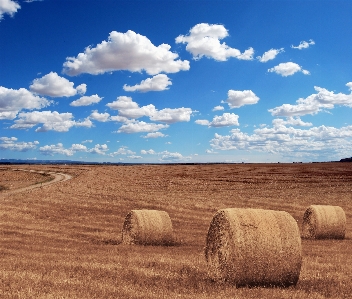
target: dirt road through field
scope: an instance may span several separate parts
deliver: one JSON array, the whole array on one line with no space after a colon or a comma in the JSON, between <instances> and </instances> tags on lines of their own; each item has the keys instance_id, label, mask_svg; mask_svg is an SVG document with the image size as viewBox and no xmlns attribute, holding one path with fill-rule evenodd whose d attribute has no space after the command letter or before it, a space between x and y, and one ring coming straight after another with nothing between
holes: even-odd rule
<instances>
[{"instance_id":1,"label":"dirt road through field","mask_svg":"<svg viewBox=\"0 0 352 299\"><path fill-rule=\"evenodd\" d=\"M34 185L29 186L17 189L10 190L3 192L0 194L0 198L14 193L17 193L30 190L37 188L41 188L46 186L60 182L66 181L72 178L72 176L64 173L62 173L48 172L49 175L54 176L54 179L46 182L34 184ZM23 169L15 169L18 171L24 171L40 173L45 173L47 172L31 170Z\"/></svg>"}]
</instances>

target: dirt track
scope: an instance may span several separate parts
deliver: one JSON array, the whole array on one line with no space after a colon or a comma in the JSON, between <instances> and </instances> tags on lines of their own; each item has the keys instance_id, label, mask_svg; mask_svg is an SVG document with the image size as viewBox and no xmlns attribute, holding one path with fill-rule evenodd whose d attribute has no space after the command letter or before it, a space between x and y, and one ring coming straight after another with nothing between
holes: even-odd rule
<instances>
[{"instance_id":1,"label":"dirt track","mask_svg":"<svg viewBox=\"0 0 352 299\"><path fill-rule=\"evenodd\" d=\"M48 172L49 175L54 176L54 179L49 181L32 185L25 187L20 188L6 191L1 193L0 197L9 195L15 193L17 193L30 190L37 188L41 188L49 185L68 180L72 178L72 176L67 174L62 173ZM43 171L39 171L23 169L16 169L20 171L33 172L40 173L44 173Z\"/></svg>"}]
</instances>

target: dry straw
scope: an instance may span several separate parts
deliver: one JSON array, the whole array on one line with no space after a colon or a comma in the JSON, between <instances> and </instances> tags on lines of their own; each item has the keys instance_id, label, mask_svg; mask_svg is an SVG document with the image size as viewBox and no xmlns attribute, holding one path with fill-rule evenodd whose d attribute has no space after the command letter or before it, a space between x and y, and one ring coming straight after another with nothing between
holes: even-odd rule
<instances>
[{"instance_id":1,"label":"dry straw","mask_svg":"<svg viewBox=\"0 0 352 299\"><path fill-rule=\"evenodd\" d=\"M301 240L298 226L294 218L288 212L254 209L227 208L217 211L210 224L207 236L205 252L210 277L215 280L224 280L232 283L238 286L287 286L294 285L298 282L302 261L301 244Z\"/></svg>"},{"instance_id":2,"label":"dry straw","mask_svg":"<svg viewBox=\"0 0 352 299\"><path fill-rule=\"evenodd\" d=\"M173 232L172 223L170 218L167 212L163 211L153 210L133 210L128 213L126 217L123 225L122 236L122 243L125 244L157 245L171 245L173 242Z\"/></svg>"},{"instance_id":3,"label":"dry straw","mask_svg":"<svg viewBox=\"0 0 352 299\"><path fill-rule=\"evenodd\" d=\"M307 208L304 214L303 218L302 231L302 237L306 238L319 239L329 238L332 239L344 239L346 230L346 216L344 211L341 207L337 206L321 205L312 205Z\"/></svg>"}]
</instances>

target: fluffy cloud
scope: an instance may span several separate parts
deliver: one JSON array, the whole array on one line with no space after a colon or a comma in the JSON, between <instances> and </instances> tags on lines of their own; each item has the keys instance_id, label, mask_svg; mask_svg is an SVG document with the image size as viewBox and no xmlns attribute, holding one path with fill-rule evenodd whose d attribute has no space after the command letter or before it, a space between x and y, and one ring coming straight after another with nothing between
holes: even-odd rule
<instances>
[{"instance_id":1,"label":"fluffy cloud","mask_svg":"<svg viewBox=\"0 0 352 299\"><path fill-rule=\"evenodd\" d=\"M259 101L259 97L258 97L250 90L239 91L237 90L229 90L228 93L228 97L226 101L231 109L234 108L238 108L245 105L250 105L255 104Z\"/></svg>"},{"instance_id":2,"label":"fluffy cloud","mask_svg":"<svg viewBox=\"0 0 352 299\"><path fill-rule=\"evenodd\" d=\"M219 127L234 126L234 125L238 126L239 124L238 120L239 116L233 113L224 113L223 115L219 116L216 115L211 122L210 122L206 120L197 120L194 122L200 125L206 125L210 127Z\"/></svg>"},{"instance_id":3,"label":"fluffy cloud","mask_svg":"<svg viewBox=\"0 0 352 299\"><path fill-rule=\"evenodd\" d=\"M162 129L165 129L169 127L169 125L151 123L147 123L143 121L131 121L125 124L124 124L119 128L117 132L120 133L129 133L148 132L154 132L158 131Z\"/></svg>"},{"instance_id":4,"label":"fluffy cloud","mask_svg":"<svg viewBox=\"0 0 352 299\"><path fill-rule=\"evenodd\" d=\"M111 120L110 118L110 114L108 113L100 113L96 110L94 110L89 117L91 119L101 122L106 122Z\"/></svg>"},{"instance_id":5,"label":"fluffy cloud","mask_svg":"<svg viewBox=\"0 0 352 299\"><path fill-rule=\"evenodd\" d=\"M43 124L43 126L36 129L36 132L43 132L51 130L59 132L67 132L70 128L74 126L91 127L92 125L91 120L87 119L81 122L74 121L72 113L61 113L49 111L33 111L35 112L21 113L19 115L19 119L15 120L15 124L10 127L16 129L28 129L33 127L39 124Z\"/></svg>"},{"instance_id":6,"label":"fluffy cloud","mask_svg":"<svg viewBox=\"0 0 352 299\"><path fill-rule=\"evenodd\" d=\"M67 156L72 156L74 153L74 151L69 149L66 149L64 148L62 143L59 143L55 145L46 145L42 147L39 148L39 150L41 153L41 154L49 156L54 156L55 154L59 154Z\"/></svg>"},{"instance_id":7,"label":"fluffy cloud","mask_svg":"<svg viewBox=\"0 0 352 299\"><path fill-rule=\"evenodd\" d=\"M158 155L160 156L159 161L164 162L184 162L189 160L193 158L189 157L185 157L181 154L177 152L161 151L163 152L156 152L152 149L148 150L141 150L141 154L144 155Z\"/></svg>"},{"instance_id":8,"label":"fluffy cloud","mask_svg":"<svg viewBox=\"0 0 352 299\"><path fill-rule=\"evenodd\" d=\"M302 67L295 63L291 62L286 62L288 63L281 63L278 65L272 68L268 69L268 72L274 72L284 77L290 76L296 73L297 72L301 72L305 75L309 75L310 73L309 71L302 69Z\"/></svg>"},{"instance_id":9,"label":"fluffy cloud","mask_svg":"<svg viewBox=\"0 0 352 299\"><path fill-rule=\"evenodd\" d=\"M130 30L124 33L112 31L109 36L108 41L103 41L94 48L88 46L83 53L79 53L76 57L68 57L65 62L63 72L72 76L78 75L82 73L97 74L101 74L107 72L119 70L127 70L133 72L140 72L144 70L151 75L155 75L162 72L169 73L175 73L184 70L189 70L190 66L188 61L177 60L178 54L171 52L169 44L162 44L156 47L151 42L148 38Z\"/></svg>"},{"instance_id":10,"label":"fluffy cloud","mask_svg":"<svg viewBox=\"0 0 352 299\"><path fill-rule=\"evenodd\" d=\"M350 82L346 84L347 88L348 86L349 88L352 92L352 82Z\"/></svg>"},{"instance_id":11,"label":"fluffy cloud","mask_svg":"<svg viewBox=\"0 0 352 299\"><path fill-rule=\"evenodd\" d=\"M305 126L309 127L313 125L312 123L302 121L299 117L293 118L295 117L289 117L285 120L281 119L274 119L272 122L274 127L290 125L293 126Z\"/></svg>"},{"instance_id":12,"label":"fluffy cloud","mask_svg":"<svg viewBox=\"0 0 352 299\"><path fill-rule=\"evenodd\" d=\"M157 153L152 149L148 150L141 150L141 154L146 155L147 154L154 155Z\"/></svg>"},{"instance_id":13,"label":"fluffy cloud","mask_svg":"<svg viewBox=\"0 0 352 299\"><path fill-rule=\"evenodd\" d=\"M3 18L4 13L5 14L9 14L12 17L17 11L17 10L21 8L21 7L17 2L10 0L0 0L0 22Z\"/></svg>"},{"instance_id":14,"label":"fluffy cloud","mask_svg":"<svg viewBox=\"0 0 352 299\"><path fill-rule=\"evenodd\" d=\"M352 144L352 126L348 126L340 128L328 127L324 126L314 127L304 130L291 127L276 123L273 127L256 129L252 135L242 132L238 129L231 130L229 135L224 136L216 134L210 142L213 149L224 150L242 150L259 151L271 153L280 153L287 157L300 157L305 158L329 153L332 159L338 159L342 156L347 156Z\"/></svg>"},{"instance_id":15,"label":"fluffy cloud","mask_svg":"<svg viewBox=\"0 0 352 299\"><path fill-rule=\"evenodd\" d=\"M141 137L147 139L152 138L166 137L169 135L166 135L160 132L151 132L153 133L149 133L144 136Z\"/></svg>"},{"instance_id":16,"label":"fluffy cloud","mask_svg":"<svg viewBox=\"0 0 352 299\"><path fill-rule=\"evenodd\" d=\"M128 118L122 116L116 115L118 116L110 116L109 120L117 122L122 122L120 123L128 122Z\"/></svg>"},{"instance_id":17,"label":"fluffy cloud","mask_svg":"<svg viewBox=\"0 0 352 299\"><path fill-rule=\"evenodd\" d=\"M228 36L228 31L223 25L202 23L196 25L192 28L190 30L188 35L181 35L176 38L176 43L187 43L186 50L190 52L196 60L200 59L204 56L210 58L212 58L218 61L226 61L228 58L233 57L244 60L252 60L254 52L253 48L249 48L243 54L237 49L229 47L226 43L220 43L220 39L221 40Z\"/></svg>"},{"instance_id":18,"label":"fluffy cloud","mask_svg":"<svg viewBox=\"0 0 352 299\"><path fill-rule=\"evenodd\" d=\"M73 87L74 83L69 81L65 78L61 77L55 72L51 72L39 79L34 79L30 88L31 91L41 95L44 95L52 97L70 97L75 95L78 93L83 95L86 91L86 84L82 84L75 88Z\"/></svg>"},{"instance_id":19,"label":"fluffy cloud","mask_svg":"<svg viewBox=\"0 0 352 299\"><path fill-rule=\"evenodd\" d=\"M310 38L309 42L303 41L302 40L298 46L295 46L291 45L291 48L297 49L301 50L302 49L308 48L310 45L314 45L316 43L311 39Z\"/></svg>"},{"instance_id":20,"label":"fluffy cloud","mask_svg":"<svg viewBox=\"0 0 352 299\"><path fill-rule=\"evenodd\" d=\"M212 111L219 111L224 110L224 107L219 105L220 106L215 106Z\"/></svg>"},{"instance_id":21,"label":"fluffy cloud","mask_svg":"<svg viewBox=\"0 0 352 299\"><path fill-rule=\"evenodd\" d=\"M68 156L72 156L77 152L86 152L88 151L87 147L81 144L74 144L69 148L65 149L62 143L59 143L55 145L46 145L42 147L38 148L42 155L53 156L57 154Z\"/></svg>"},{"instance_id":22,"label":"fluffy cloud","mask_svg":"<svg viewBox=\"0 0 352 299\"><path fill-rule=\"evenodd\" d=\"M109 152L109 149L107 145L105 144L99 145L101 144L97 144L96 146L95 144L95 147L87 151L94 154L96 154L105 155L108 150Z\"/></svg>"},{"instance_id":23,"label":"fluffy cloud","mask_svg":"<svg viewBox=\"0 0 352 299\"><path fill-rule=\"evenodd\" d=\"M204 120L200 119L199 120L195 120L195 123L200 125L209 126L210 122L208 120Z\"/></svg>"},{"instance_id":24,"label":"fluffy cloud","mask_svg":"<svg viewBox=\"0 0 352 299\"><path fill-rule=\"evenodd\" d=\"M151 104L146 106L140 107L139 107L138 103L134 102L133 101L131 97L123 96L119 96L117 100L111 103L106 104L110 109L117 110L119 111L119 115L124 117L131 118L139 118L145 116L149 116L155 112L156 111L155 106Z\"/></svg>"},{"instance_id":25,"label":"fluffy cloud","mask_svg":"<svg viewBox=\"0 0 352 299\"><path fill-rule=\"evenodd\" d=\"M68 148L64 148L63 143L59 143L55 145L46 145L42 147L39 148L39 151L44 155L53 156L57 154L62 155L69 156L73 156L75 153L80 152L85 152L89 153L105 155L108 150L109 150L106 144L100 145L101 144L97 144L93 147L95 148L88 149L85 145L79 144L73 144Z\"/></svg>"},{"instance_id":26,"label":"fluffy cloud","mask_svg":"<svg viewBox=\"0 0 352 299\"><path fill-rule=\"evenodd\" d=\"M165 122L163 123L171 124L177 122L188 122L193 111L189 108L166 108L161 110L157 110L154 105L150 104L145 106L139 107L138 103L134 102L131 97L121 96L114 102L106 104L110 109L118 110L120 116L133 119L140 118L146 116L152 121Z\"/></svg>"},{"instance_id":27,"label":"fluffy cloud","mask_svg":"<svg viewBox=\"0 0 352 299\"><path fill-rule=\"evenodd\" d=\"M104 98L98 96L97 94L89 96L84 96L70 103L71 106L76 106L74 107L81 106L87 106L98 103Z\"/></svg>"},{"instance_id":28,"label":"fluffy cloud","mask_svg":"<svg viewBox=\"0 0 352 299\"><path fill-rule=\"evenodd\" d=\"M169 89L168 86L173 84L172 83L166 74L159 74L145 80L142 80L141 83L133 86L124 85L123 88L126 91L133 91L131 92L138 91L142 92L157 91L161 91Z\"/></svg>"},{"instance_id":29,"label":"fluffy cloud","mask_svg":"<svg viewBox=\"0 0 352 299\"><path fill-rule=\"evenodd\" d=\"M85 145L79 144L72 144L71 149L72 150L76 152L87 152L87 147Z\"/></svg>"},{"instance_id":30,"label":"fluffy cloud","mask_svg":"<svg viewBox=\"0 0 352 299\"><path fill-rule=\"evenodd\" d=\"M152 114L149 116L151 121L157 121L165 123L170 124L178 122L186 122L190 121L190 117L192 113L192 109L183 107L181 108L174 108L176 109L166 108L161 110L157 110Z\"/></svg>"},{"instance_id":31,"label":"fluffy cloud","mask_svg":"<svg viewBox=\"0 0 352 299\"><path fill-rule=\"evenodd\" d=\"M30 142L18 142L16 137L0 137L0 150L4 150L17 151L24 152L29 150L36 149L36 148L39 143L38 141Z\"/></svg>"},{"instance_id":32,"label":"fluffy cloud","mask_svg":"<svg viewBox=\"0 0 352 299\"><path fill-rule=\"evenodd\" d=\"M316 94L313 94L304 99L302 97L296 101L297 105L285 104L278 107L267 110L274 116L284 116L288 117L295 116L301 116L309 114L315 114L319 112L323 109L333 109L335 105L345 106L352 107L352 94L344 94L340 93L336 94L333 92L326 89L315 86Z\"/></svg>"},{"instance_id":33,"label":"fluffy cloud","mask_svg":"<svg viewBox=\"0 0 352 299\"><path fill-rule=\"evenodd\" d=\"M267 62L267 61L275 59L276 56L280 53L284 52L284 49L282 48L278 49L271 49L263 54L262 56L258 56L257 59L261 62Z\"/></svg>"},{"instance_id":34,"label":"fluffy cloud","mask_svg":"<svg viewBox=\"0 0 352 299\"><path fill-rule=\"evenodd\" d=\"M118 155L133 155L136 153L130 150L126 147L120 147L118 150L110 154L110 156L114 157Z\"/></svg>"},{"instance_id":35,"label":"fluffy cloud","mask_svg":"<svg viewBox=\"0 0 352 299\"><path fill-rule=\"evenodd\" d=\"M48 106L52 103L44 98L35 95L26 89L22 88L18 90L10 89L0 86L0 119L14 119L19 112L24 109L30 110L35 109L40 109L44 107Z\"/></svg>"},{"instance_id":36,"label":"fluffy cloud","mask_svg":"<svg viewBox=\"0 0 352 299\"><path fill-rule=\"evenodd\" d=\"M164 151L160 153L157 154L161 155L161 159L160 157L159 161L164 162L178 162L187 161L193 158L189 157L185 157L181 154L177 152L172 152Z\"/></svg>"}]
</instances>

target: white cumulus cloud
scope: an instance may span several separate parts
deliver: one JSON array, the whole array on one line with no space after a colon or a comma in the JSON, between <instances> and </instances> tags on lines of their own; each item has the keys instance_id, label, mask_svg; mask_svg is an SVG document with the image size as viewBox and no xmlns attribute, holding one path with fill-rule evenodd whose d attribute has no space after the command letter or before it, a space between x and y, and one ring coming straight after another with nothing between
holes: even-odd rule
<instances>
[{"instance_id":1,"label":"white cumulus cloud","mask_svg":"<svg viewBox=\"0 0 352 299\"><path fill-rule=\"evenodd\" d=\"M172 152L164 151L157 154L161 155L159 161L166 162L178 162L187 161L192 159L192 157L185 157L181 154L177 152Z\"/></svg>"},{"instance_id":2,"label":"white cumulus cloud","mask_svg":"<svg viewBox=\"0 0 352 299\"><path fill-rule=\"evenodd\" d=\"M141 137L147 139L152 138L166 137L169 136L160 132L151 132L153 133L149 133L144 136Z\"/></svg>"},{"instance_id":3,"label":"white cumulus cloud","mask_svg":"<svg viewBox=\"0 0 352 299\"><path fill-rule=\"evenodd\" d=\"M30 86L30 90L38 94L53 97L70 97L75 95L78 93L83 95L86 91L86 84L82 84L75 88L74 87L74 83L69 81L65 78L61 77L55 72L50 72L50 73L38 79L34 79Z\"/></svg>"},{"instance_id":4,"label":"white cumulus cloud","mask_svg":"<svg viewBox=\"0 0 352 299\"><path fill-rule=\"evenodd\" d=\"M352 145L352 126L348 126L339 128L329 127L323 125L318 127L312 127L308 129L300 129L276 123L272 128L261 128L254 130L253 134L249 134L242 132L238 129L231 130L229 135L225 135L215 134L214 138L209 142L212 148L218 150L237 150L256 151L281 154L284 157L300 157L304 159L311 159L309 158L328 154L331 158L331 160L338 159L347 155Z\"/></svg>"},{"instance_id":5,"label":"white cumulus cloud","mask_svg":"<svg viewBox=\"0 0 352 299\"><path fill-rule=\"evenodd\" d=\"M14 119L19 112L20 111L25 109L27 110L40 109L50 105L51 101L33 94L33 93L24 88L21 88L17 90L7 88L0 86L0 119Z\"/></svg>"},{"instance_id":6,"label":"white cumulus cloud","mask_svg":"<svg viewBox=\"0 0 352 299\"><path fill-rule=\"evenodd\" d=\"M96 144L94 147L94 148L88 150L88 152L95 154L105 155L108 150L109 152L109 149L107 145L105 144L99 145L101 144Z\"/></svg>"},{"instance_id":7,"label":"white cumulus cloud","mask_svg":"<svg viewBox=\"0 0 352 299\"><path fill-rule=\"evenodd\" d=\"M228 36L228 31L223 25L215 24L200 23L191 28L188 35L181 35L176 38L176 43L187 43L186 50L192 54L194 59L200 59L204 56L210 58L212 58L218 61L226 61L228 58L233 57L244 60L252 60L254 52L253 48L249 48L243 54L238 49L229 47L226 43L222 43L219 41Z\"/></svg>"},{"instance_id":8,"label":"white cumulus cloud","mask_svg":"<svg viewBox=\"0 0 352 299\"><path fill-rule=\"evenodd\" d=\"M259 101L259 97L255 95L254 91L249 90L245 90L241 91L237 90L229 90L228 93L228 97L226 101L231 109L234 108L238 108L245 105L250 105L255 104Z\"/></svg>"},{"instance_id":9,"label":"white cumulus cloud","mask_svg":"<svg viewBox=\"0 0 352 299\"><path fill-rule=\"evenodd\" d=\"M220 127L235 126L233 125L238 126L239 124L238 120L239 116L233 113L224 113L223 115L219 116L215 115L213 119L210 123L208 120L197 120L194 122L200 125L205 125L209 127Z\"/></svg>"},{"instance_id":10,"label":"white cumulus cloud","mask_svg":"<svg viewBox=\"0 0 352 299\"><path fill-rule=\"evenodd\" d=\"M0 137L0 150L6 150L24 152L30 150L36 149L36 148L39 143L38 141L30 142L19 142L17 138L15 137Z\"/></svg>"},{"instance_id":11,"label":"white cumulus cloud","mask_svg":"<svg viewBox=\"0 0 352 299\"><path fill-rule=\"evenodd\" d=\"M295 46L291 45L291 48L297 49L301 50L302 49L308 48L310 45L314 45L315 43L311 38L308 42L306 41L301 41L299 45L297 46Z\"/></svg>"},{"instance_id":12,"label":"white cumulus cloud","mask_svg":"<svg viewBox=\"0 0 352 299\"><path fill-rule=\"evenodd\" d=\"M20 113L18 119L15 120L15 124L9 127L15 129L29 129L42 123L42 127L38 127L35 132L45 132L51 130L59 132L67 132L71 127L76 126L91 127L92 125L91 121L87 119L81 122L76 122L73 118L72 113L60 113L56 111L35 111L31 112L25 113Z\"/></svg>"},{"instance_id":13,"label":"white cumulus cloud","mask_svg":"<svg viewBox=\"0 0 352 299\"><path fill-rule=\"evenodd\" d=\"M280 119L274 119L272 122L274 127L290 125L293 126L305 126L309 127L313 125L313 124L309 122L305 122L303 121L298 117L287 117L287 119L286 120Z\"/></svg>"},{"instance_id":14,"label":"white cumulus cloud","mask_svg":"<svg viewBox=\"0 0 352 299\"><path fill-rule=\"evenodd\" d=\"M163 123L171 124L177 122L188 122L192 113L192 109L183 107L179 108L165 108L161 110L156 109L154 105L150 104L145 106L139 107L138 103L134 102L131 97L119 96L116 101L106 104L110 109L117 110L120 116L132 119L135 119L143 117L148 117L152 121L165 122Z\"/></svg>"},{"instance_id":15,"label":"white cumulus cloud","mask_svg":"<svg viewBox=\"0 0 352 299\"><path fill-rule=\"evenodd\" d=\"M162 44L158 46L154 46L148 38L129 30L125 33L112 31L109 36L108 40L102 42L95 47L88 46L83 53L79 53L76 57L68 57L65 62L63 72L69 75L73 76L85 73L94 74L94 75L112 71L123 70L127 70L133 72L140 72L144 70L151 75L155 75L162 72L169 73L175 73L184 70L190 70L189 61L177 59L179 55L170 51L170 45L166 44Z\"/></svg>"},{"instance_id":16,"label":"white cumulus cloud","mask_svg":"<svg viewBox=\"0 0 352 299\"><path fill-rule=\"evenodd\" d=\"M134 118L139 118L145 116L149 116L155 112L156 111L155 106L151 104L146 106L140 107L139 107L138 103L134 102L131 97L123 96L119 96L116 101L106 104L110 109L117 110L119 111L119 115L124 117L131 118L136 119Z\"/></svg>"},{"instance_id":17,"label":"white cumulus cloud","mask_svg":"<svg viewBox=\"0 0 352 299\"><path fill-rule=\"evenodd\" d=\"M87 106L98 103L104 98L98 96L97 94L89 96L84 96L70 103L71 106L76 106L74 107L83 106Z\"/></svg>"},{"instance_id":18,"label":"white cumulus cloud","mask_svg":"<svg viewBox=\"0 0 352 299\"><path fill-rule=\"evenodd\" d=\"M350 107L352 108L352 94L335 93L324 88L319 87L315 86L314 89L318 92L311 95L306 98L301 98L296 101L297 105L286 104L267 110L274 116L283 116L287 117L296 116L301 116L309 114L313 115L325 109L333 109L335 105Z\"/></svg>"},{"instance_id":19,"label":"white cumulus cloud","mask_svg":"<svg viewBox=\"0 0 352 299\"><path fill-rule=\"evenodd\" d=\"M129 133L150 132L154 132L158 131L162 129L165 129L169 127L169 125L151 123L147 123L143 121L131 121L129 122L124 124L119 128L117 132L120 133Z\"/></svg>"},{"instance_id":20,"label":"white cumulus cloud","mask_svg":"<svg viewBox=\"0 0 352 299\"><path fill-rule=\"evenodd\" d=\"M78 152L84 152L88 153L105 155L108 150L109 150L106 144L100 145L101 144L96 144L93 148L89 149L85 145L81 144L72 144L70 148L65 148L63 144L62 143L58 143L56 144L50 145L46 145L39 148L39 151L44 155L53 156L58 154L59 155L72 156Z\"/></svg>"},{"instance_id":21,"label":"white cumulus cloud","mask_svg":"<svg viewBox=\"0 0 352 299\"><path fill-rule=\"evenodd\" d=\"M120 147L118 150L110 154L110 156L114 157L118 155L133 155L136 153L130 150L126 147Z\"/></svg>"},{"instance_id":22,"label":"white cumulus cloud","mask_svg":"<svg viewBox=\"0 0 352 299\"><path fill-rule=\"evenodd\" d=\"M219 111L224 110L224 107L219 105L220 106L215 106L212 111Z\"/></svg>"},{"instance_id":23,"label":"white cumulus cloud","mask_svg":"<svg viewBox=\"0 0 352 299\"><path fill-rule=\"evenodd\" d=\"M0 22L3 18L4 14L8 14L12 17L17 11L17 10L21 8L21 7L16 1L8 0L0 0Z\"/></svg>"},{"instance_id":24,"label":"white cumulus cloud","mask_svg":"<svg viewBox=\"0 0 352 299\"><path fill-rule=\"evenodd\" d=\"M91 119L101 122L106 122L111 120L110 118L110 114L108 113L100 113L96 110L94 110L89 117Z\"/></svg>"},{"instance_id":25,"label":"white cumulus cloud","mask_svg":"<svg viewBox=\"0 0 352 299\"><path fill-rule=\"evenodd\" d=\"M183 108L173 108L175 109L170 108L166 108L161 110L157 110L155 111L150 115L149 116L151 121L157 121L165 123L170 124L178 122L186 122L190 121L190 117L192 113L193 112L191 108L187 108L181 107Z\"/></svg>"},{"instance_id":26,"label":"white cumulus cloud","mask_svg":"<svg viewBox=\"0 0 352 299\"><path fill-rule=\"evenodd\" d=\"M53 156L56 154L58 154L68 156L73 156L74 152L73 150L69 149L65 149L62 143L59 143L55 145L46 145L39 148L39 150L41 153L41 154L49 156Z\"/></svg>"},{"instance_id":27,"label":"white cumulus cloud","mask_svg":"<svg viewBox=\"0 0 352 299\"><path fill-rule=\"evenodd\" d=\"M287 62L285 63L281 63L278 65L272 68L268 69L268 72L274 72L284 77L290 76L296 73L297 72L301 72L305 75L309 75L310 73L309 71L302 69L302 67L295 63L291 62Z\"/></svg>"},{"instance_id":28,"label":"white cumulus cloud","mask_svg":"<svg viewBox=\"0 0 352 299\"><path fill-rule=\"evenodd\" d=\"M141 83L133 86L124 85L123 88L126 91L130 91L132 92L137 91L141 92L160 91L167 90L169 85L172 85L172 83L167 75L163 74L159 74L145 80L142 80Z\"/></svg>"},{"instance_id":29,"label":"white cumulus cloud","mask_svg":"<svg viewBox=\"0 0 352 299\"><path fill-rule=\"evenodd\" d=\"M157 153L152 149L148 150L143 150L139 151L142 153L140 154L146 155L147 154L154 155Z\"/></svg>"},{"instance_id":30,"label":"white cumulus cloud","mask_svg":"<svg viewBox=\"0 0 352 299\"><path fill-rule=\"evenodd\" d=\"M267 62L267 61L275 59L276 56L280 53L284 52L284 48L279 48L281 49L271 49L263 54L262 56L258 56L257 59L261 62Z\"/></svg>"}]
</instances>

